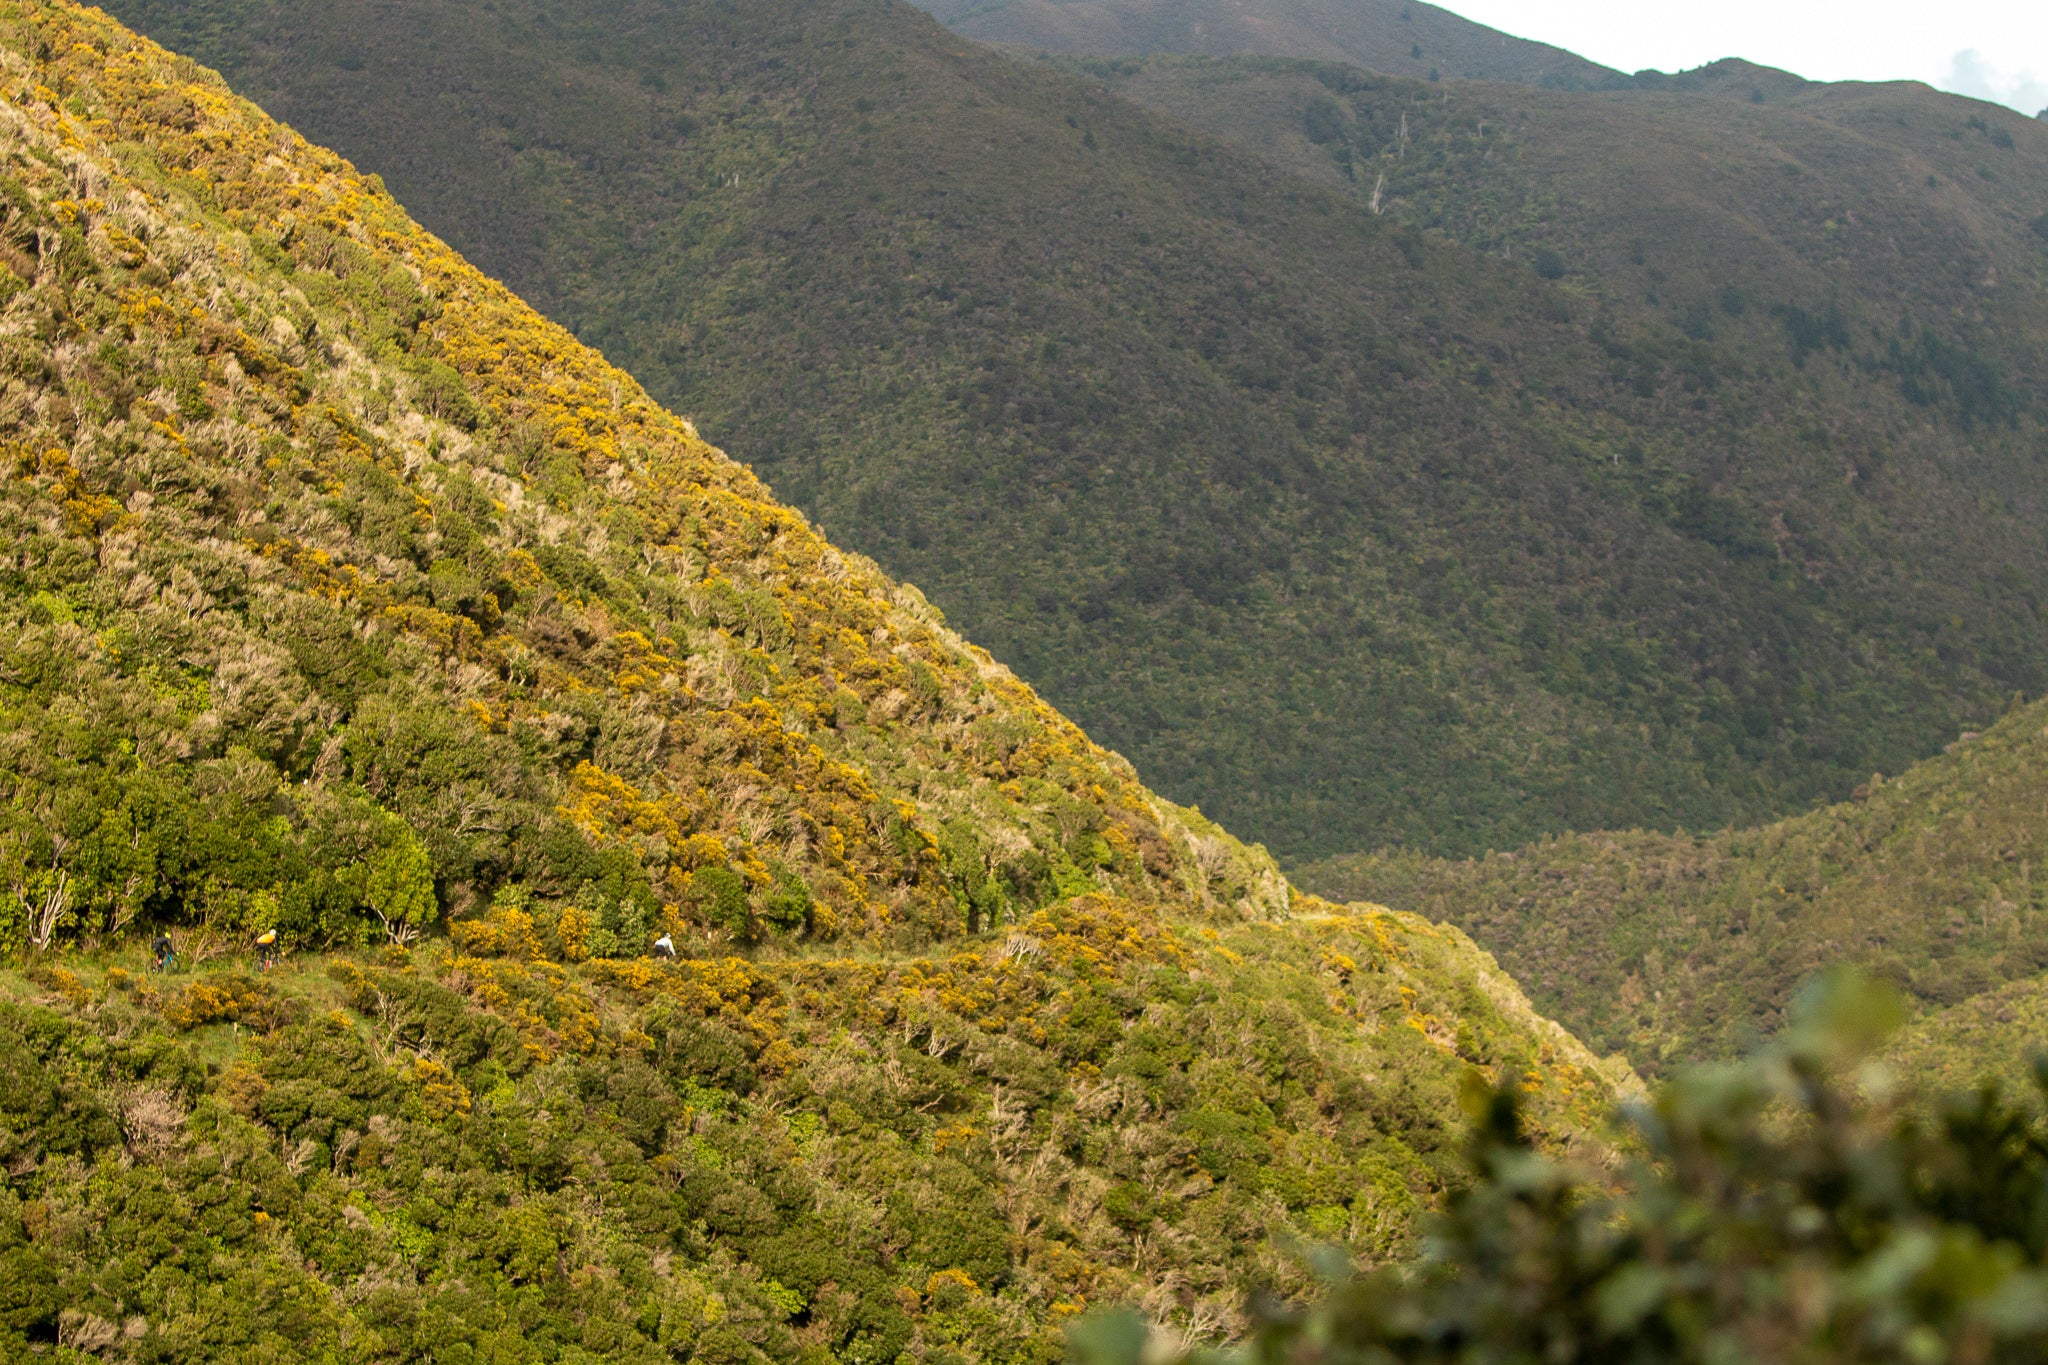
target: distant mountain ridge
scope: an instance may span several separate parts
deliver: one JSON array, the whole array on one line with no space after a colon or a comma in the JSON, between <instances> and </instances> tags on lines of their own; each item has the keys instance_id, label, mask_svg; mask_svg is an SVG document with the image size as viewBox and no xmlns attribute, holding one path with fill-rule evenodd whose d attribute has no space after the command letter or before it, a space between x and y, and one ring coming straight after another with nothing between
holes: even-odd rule
<instances>
[{"instance_id":1,"label":"distant mountain ridge","mask_svg":"<svg viewBox=\"0 0 2048 1365\"><path fill-rule=\"evenodd\" d=\"M1867 308L1872 324L1943 312L1963 316L2013 387L2033 384L2048 337L2039 321L2048 292L2034 220L2048 204L2039 180L2048 148L2036 124L2004 109L1903 82L1822 84L1734 59L1674 75L1647 73L1613 90L1565 93L1494 82L1439 88L1338 66L1281 59L1157 56L1060 62L1136 102L1244 147L1277 167L1359 198L1395 221L1432 230L1476 249L1535 262L1554 253L1559 276L1623 314L1656 316L1698 340L1739 326L1738 298L1825 297Z\"/></svg>"},{"instance_id":2,"label":"distant mountain ridge","mask_svg":"<svg viewBox=\"0 0 2048 1365\"><path fill-rule=\"evenodd\" d=\"M1053 53L1102 55L1172 53L1223 56L1253 54L1350 62L1378 72L1421 78L1498 80L1568 89L1595 88L1622 78L1622 74L1556 47L1507 35L1418 0L918 0L919 5L962 35L982 41Z\"/></svg>"}]
</instances>

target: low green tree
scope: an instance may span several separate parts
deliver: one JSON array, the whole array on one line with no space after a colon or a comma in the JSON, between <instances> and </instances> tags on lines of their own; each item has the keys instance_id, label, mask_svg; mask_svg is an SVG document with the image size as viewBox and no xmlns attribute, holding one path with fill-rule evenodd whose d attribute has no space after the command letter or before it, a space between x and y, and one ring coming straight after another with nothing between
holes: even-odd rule
<instances>
[{"instance_id":1,"label":"low green tree","mask_svg":"<svg viewBox=\"0 0 2048 1365\"><path fill-rule=\"evenodd\" d=\"M408 827L396 841L377 855L371 864L363 898L382 923L388 941L398 944L411 943L437 917L432 862L423 844Z\"/></svg>"}]
</instances>

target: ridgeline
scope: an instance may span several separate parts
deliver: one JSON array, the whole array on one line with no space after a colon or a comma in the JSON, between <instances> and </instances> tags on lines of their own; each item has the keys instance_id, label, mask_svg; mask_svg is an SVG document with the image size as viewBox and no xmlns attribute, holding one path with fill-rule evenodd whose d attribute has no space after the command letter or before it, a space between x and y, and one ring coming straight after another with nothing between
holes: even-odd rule
<instances>
[{"instance_id":1,"label":"ridgeline","mask_svg":"<svg viewBox=\"0 0 2048 1365\"><path fill-rule=\"evenodd\" d=\"M966 37L1034 52L1099 55L1174 53L1219 56L1264 55L1340 62L1398 76L1436 80L1495 80L1566 89L1598 88L1625 80L1622 74L1546 44L1516 38L1418 0L1263 0L1259 3L1219 3L1215 0L919 0L919 6Z\"/></svg>"}]
</instances>

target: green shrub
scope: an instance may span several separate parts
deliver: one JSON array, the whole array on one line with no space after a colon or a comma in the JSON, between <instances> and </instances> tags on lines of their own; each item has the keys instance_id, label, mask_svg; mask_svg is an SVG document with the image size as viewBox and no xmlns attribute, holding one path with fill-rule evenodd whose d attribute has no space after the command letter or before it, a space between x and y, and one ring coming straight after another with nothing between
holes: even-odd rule
<instances>
[{"instance_id":1,"label":"green shrub","mask_svg":"<svg viewBox=\"0 0 2048 1365\"><path fill-rule=\"evenodd\" d=\"M748 905L748 889L744 878L727 868L713 867L698 870L690 876L691 906L705 923L731 934L740 941L750 941L753 931Z\"/></svg>"},{"instance_id":2,"label":"green shrub","mask_svg":"<svg viewBox=\"0 0 2048 1365\"><path fill-rule=\"evenodd\" d=\"M1111 1187L1106 1193L1103 1200L1104 1213L1112 1223L1128 1232L1141 1231L1151 1219L1150 1202L1144 1187L1128 1180Z\"/></svg>"}]
</instances>

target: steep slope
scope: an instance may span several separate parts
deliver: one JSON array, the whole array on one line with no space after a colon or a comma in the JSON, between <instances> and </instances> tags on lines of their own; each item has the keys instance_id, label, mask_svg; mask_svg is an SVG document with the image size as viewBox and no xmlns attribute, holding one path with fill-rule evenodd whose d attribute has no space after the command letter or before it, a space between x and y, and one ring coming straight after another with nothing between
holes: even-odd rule
<instances>
[{"instance_id":1,"label":"steep slope","mask_svg":"<svg viewBox=\"0 0 2048 1365\"><path fill-rule=\"evenodd\" d=\"M383 188L95 10L27 3L0 9L0 351L8 475L0 502L0 946L0 1040L0 1356L137 1360L1054 1360L1062 1321L1089 1301L1140 1298L1192 1330L1229 1330L1251 1285L1305 1286L1283 1248L1311 1236L1381 1259L1408 1246L1413 1215L1455 1183L1460 1090L1477 1071L1534 1084L1550 1143L1580 1141L1619 1084L1457 932L1369 906L1342 912L1293 894L1264 855L1167 802L869 563L842 554L637 386L412 223ZM140 943L165 931L179 969L146 975ZM285 961L252 976L248 945L272 929ZM682 949L675 961L645 955L658 931Z\"/></svg>"},{"instance_id":2,"label":"steep slope","mask_svg":"<svg viewBox=\"0 0 2048 1365\"><path fill-rule=\"evenodd\" d=\"M1434 79L1484 79L1569 89L1594 88L1622 79L1621 74L1549 45L1513 37L1417 0L1260 0L1253 4L1200 0L918 0L921 7L959 33L979 41L1068 54L1138 54L1263 55L1346 62L1388 74Z\"/></svg>"},{"instance_id":3,"label":"steep slope","mask_svg":"<svg viewBox=\"0 0 2048 1365\"><path fill-rule=\"evenodd\" d=\"M1617 1048L1652 1071L1681 1060L1731 1056L1751 1038L1777 1028L1800 982L1831 963L1858 963L1897 983L1922 1007L1956 1006L1958 1020L2001 1008L1998 995L1977 1004L1980 993L2037 978L2048 962L2048 705L2035 702L1894 779L1873 777L1850 801L1760 829L1700 836L1629 833L1575 835L1455 864L1403 855L1336 859L1301 871L1303 883L1329 896L1382 898L1462 926L1529 987L1535 1001L1599 1048ZM2039 986L2010 986L2026 997Z\"/></svg>"},{"instance_id":4,"label":"steep slope","mask_svg":"<svg viewBox=\"0 0 2048 1365\"><path fill-rule=\"evenodd\" d=\"M1295 859L1401 842L1453 853L1508 846L1559 828L1708 826L1763 818L1845 793L1871 769L1898 770L2048 678L2036 368L2009 368L1981 412L1972 383L1989 322L2023 310L2039 271L1981 291L1947 219L1880 226L1931 248L1936 294L1912 318L1832 312L1832 267L1786 273L1781 286L1689 335L1666 308L1614 308L1578 284L1447 243L1292 180L1060 74L1012 64L882 0L779 0L736 7L680 0L564 10L537 5L129 3L121 12L212 62L295 122L389 176L407 204L715 432L744 432L757 466L796 504L939 599L953 619L1171 793ZM1822 248L1867 232L1824 232L1825 200L1795 199ZM2040 159L2036 127L2011 158Z\"/></svg>"},{"instance_id":5,"label":"steep slope","mask_svg":"<svg viewBox=\"0 0 2048 1365\"><path fill-rule=\"evenodd\" d=\"M647 917L664 901L697 908L695 930L746 940L766 931L919 943L1083 887L1211 900L1196 841L1210 841L1224 904L1267 916L1286 909L1286 888L1267 861L1147 794L1131 773L871 566L847 558L617 372L411 226L379 186L343 176L329 153L272 168L270 144L290 136L178 89L111 108L113 149L73 170L71 188L10 184L9 389L15 478L4 506L8 534L9 860L16 885L68 875L59 929L201 906L232 924L256 909L241 890L269 886L267 913L308 942L348 940L339 862L428 859L439 894L460 911L517 879L557 893L587 884ZM150 197L179 189L244 232L187 223ZM161 184L129 192L117 157L156 156ZM119 830L79 822L69 807L86 790ZM271 808L297 818L305 843L272 837Z\"/></svg>"}]
</instances>

